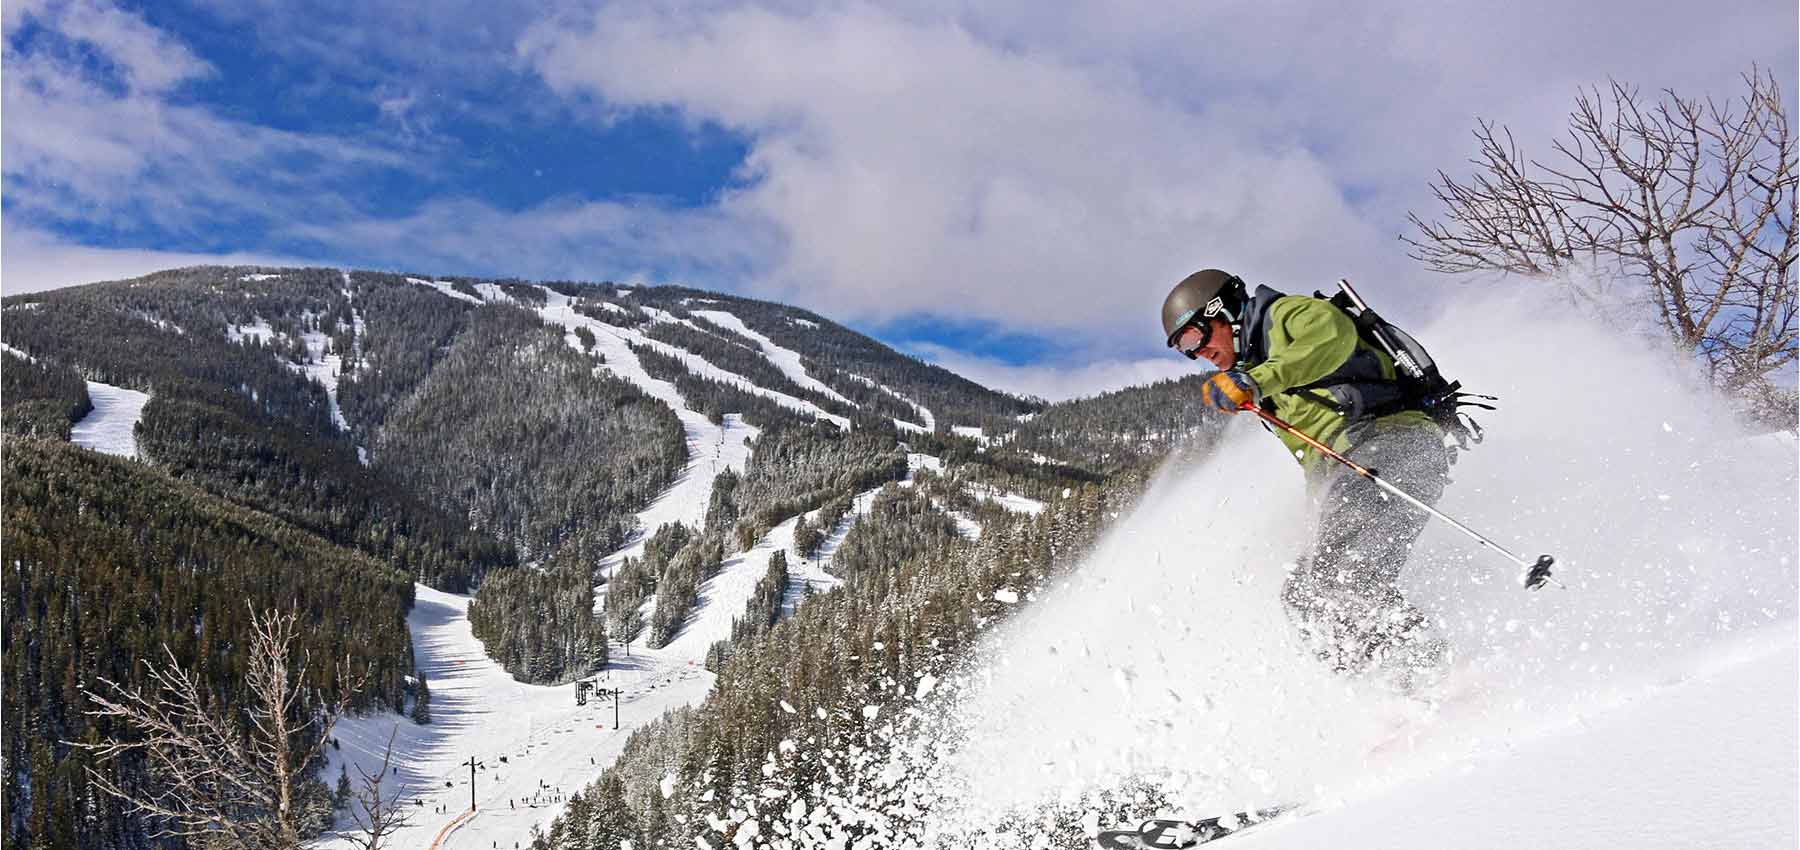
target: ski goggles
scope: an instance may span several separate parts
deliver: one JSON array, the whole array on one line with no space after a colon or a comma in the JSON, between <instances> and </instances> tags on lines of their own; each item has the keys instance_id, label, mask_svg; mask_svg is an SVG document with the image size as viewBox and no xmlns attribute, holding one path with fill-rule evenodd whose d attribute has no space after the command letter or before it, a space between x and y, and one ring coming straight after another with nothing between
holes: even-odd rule
<instances>
[{"instance_id":1,"label":"ski goggles","mask_svg":"<svg viewBox=\"0 0 1800 850\"><path fill-rule=\"evenodd\" d=\"M1170 346L1175 348L1188 359L1198 359L1199 353L1209 342L1213 332L1213 322L1203 317L1195 317L1180 327L1170 341ZM1193 345L1184 347L1180 343L1181 339L1190 328L1200 331L1199 337Z\"/></svg>"}]
</instances>

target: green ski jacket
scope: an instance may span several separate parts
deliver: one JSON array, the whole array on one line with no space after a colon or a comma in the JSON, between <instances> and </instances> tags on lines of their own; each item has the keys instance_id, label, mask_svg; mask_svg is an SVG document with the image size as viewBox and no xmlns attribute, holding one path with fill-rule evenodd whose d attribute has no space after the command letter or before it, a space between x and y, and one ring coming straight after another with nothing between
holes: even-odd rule
<instances>
[{"instance_id":1,"label":"green ski jacket","mask_svg":"<svg viewBox=\"0 0 1800 850\"><path fill-rule=\"evenodd\" d=\"M1341 453L1349 451L1360 438L1392 428L1423 428L1442 433L1428 415L1415 409L1356 421L1338 412L1331 396L1321 388L1290 393L1286 390L1312 383L1332 374L1361 347L1377 356L1384 377L1392 381L1396 374L1391 356L1361 339L1353 321L1334 305L1320 298L1288 295L1273 300L1261 325L1266 335L1266 358L1240 366L1256 383L1265 400L1273 403L1277 416L1322 443ZM1277 432L1280 438L1311 477L1333 471L1333 462L1294 436Z\"/></svg>"}]
</instances>

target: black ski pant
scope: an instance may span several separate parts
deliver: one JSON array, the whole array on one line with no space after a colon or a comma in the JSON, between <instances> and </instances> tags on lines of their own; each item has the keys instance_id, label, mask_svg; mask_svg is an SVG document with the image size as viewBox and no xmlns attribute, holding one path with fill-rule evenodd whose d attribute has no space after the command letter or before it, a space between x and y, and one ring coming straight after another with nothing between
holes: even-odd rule
<instances>
[{"instance_id":1,"label":"black ski pant","mask_svg":"<svg viewBox=\"0 0 1800 850\"><path fill-rule=\"evenodd\" d=\"M1429 631L1422 615L1404 600L1397 586L1401 570L1430 516L1338 463L1332 465L1309 481L1319 509L1314 542L1283 586L1282 601L1312 649L1336 669L1357 674L1408 652L1405 664L1423 666L1441 663L1442 641L1409 645ZM1433 425L1408 423L1370 430L1345 455L1427 504L1435 505L1449 482L1450 456L1441 432Z\"/></svg>"}]
</instances>

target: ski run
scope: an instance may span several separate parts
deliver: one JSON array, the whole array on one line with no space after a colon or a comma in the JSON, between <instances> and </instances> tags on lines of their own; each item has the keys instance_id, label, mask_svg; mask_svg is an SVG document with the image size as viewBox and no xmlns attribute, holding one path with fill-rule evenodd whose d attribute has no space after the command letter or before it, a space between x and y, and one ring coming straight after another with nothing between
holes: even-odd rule
<instances>
[{"instance_id":1,"label":"ski run","mask_svg":"<svg viewBox=\"0 0 1800 850\"><path fill-rule=\"evenodd\" d=\"M613 645L610 665L596 679L600 687L619 690L617 726L611 699L575 705L575 685L539 686L519 683L488 657L467 621L468 597L416 586L416 603L409 620L416 662L430 686L432 723L421 726L394 712L345 718L333 733L337 742L321 775L331 782L347 764L351 778L378 768L390 734L394 735L394 773L407 789L414 817L389 846L396 850L527 846L532 827L542 827L561 810L568 796L596 778L616 758L632 730L673 708L698 704L710 692L715 677L702 666L710 645L727 637L775 552L787 552L790 580L780 609L786 617L808 593L829 590L841 581L829 571L834 554L856 522L871 509L879 487L855 495L850 511L827 533L813 559L794 551L795 516L776 525L748 550L729 554L719 572L701 584L693 612L672 642L658 649ZM727 468L743 474L759 430L730 413L717 425L689 407L671 383L654 378L644 369L630 346L647 346L679 358L696 374L728 382L844 428L850 423L803 400L756 386L684 350L579 314L567 296L545 288L546 304L536 311L545 321L564 328L569 345L586 352L574 329L587 328L607 369L675 410L684 430L690 460L669 487L637 515L639 531L627 545L601 561L606 574L628 557L639 557L648 535L667 522L701 526L715 477ZM735 315L712 308L694 314L751 339L795 383L843 399L805 372L798 354L751 330ZM493 285L477 285L478 299L441 282L411 279L448 297L469 302L509 299ZM983 492L976 494L1019 512L1037 512L1042 503L1014 494ZM335 358L313 357L306 374L333 390L337 373ZM942 470L936 457L912 453L908 470ZM966 537L979 536L980 527L962 515L952 515ZM464 816L471 805L469 759L474 758L474 816ZM351 847L342 836L319 842L325 848ZM660 311L644 309L656 321L682 321ZM927 409L913 404L929 426L936 423ZM235 335L258 335L255 326L233 330ZM596 593L596 606L604 606L605 584ZM869 382L899 399L901 394Z\"/></svg>"},{"instance_id":2,"label":"ski run","mask_svg":"<svg viewBox=\"0 0 1800 850\"><path fill-rule=\"evenodd\" d=\"M150 398L150 394L93 381L86 381L87 394L94 408L71 427L70 440L77 445L108 454L130 458L139 457L135 429Z\"/></svg>"}]
</instances>

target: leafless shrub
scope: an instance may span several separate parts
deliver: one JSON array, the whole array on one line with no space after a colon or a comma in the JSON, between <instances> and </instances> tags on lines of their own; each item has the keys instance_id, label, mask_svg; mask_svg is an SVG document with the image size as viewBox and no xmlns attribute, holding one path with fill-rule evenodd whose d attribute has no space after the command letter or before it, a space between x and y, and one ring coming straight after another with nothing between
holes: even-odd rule
<instances>
[{"instance_id":1,"label":"leafless shrub","mask_svg":"<svg viewBox=\"0 0 1800 850\"><path fill-rule=\"evenodd\" d=\"M1743 95L1723 103L1685 99L1668 89L1653 103L1620 81L1580 92L1566 138L1553 142L1554 163L1527 158L1505 126L1480 120L1474 134L1480 148L1473 175L1462 182L1441 171L1432 187L1446 220L1429 222L1409 213L1417 234L1401 236L1413 256L1434 271L1451 274L1484 271L1552 276L1562 281L1574 302L1599 306L1615 302L1621 296L1646 298L1654 305L1662 333L1680 352L1698 357L1717 385L1753 401L1772 392L1770 376L1796 361L1795 209L1796 168L1794 142L1775 75L1755 68L1743 75ZM1625 281L1633 292L1605 291L1615 281ZM1591 270L1592 275L1554 273Z\"/></svg>"},{"instance_id":2,"label":"leafless shrub","mask_svg":"<svg viewBox=\"0 0 1800 850\"><path fill-rule=\"evenodd\" d=\"M132 732L128 740L76 745L91 750L102 764L132 753L142 755L152 779L141 788L123 788L107 774L89 769L90 779L104 792L121 800L156 826L153 836L190 838L199 846L253 850L286 850L299 847L308 821L318 818L323 800L301 793L302 782L314 767L333 726L363 682L341 675L336 700L299 722L307 657L290 664L297 617L292 613L252 613L251 645L244 679L250 696L247 733L190 672L181 668L165 645L166 664L150 665L148 693L102 679L111 696L88 690L90 717L111 719Z\"/></svg>"}]
</instances>

